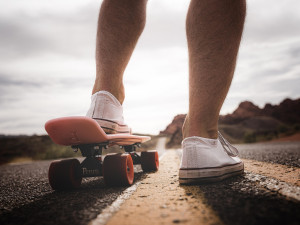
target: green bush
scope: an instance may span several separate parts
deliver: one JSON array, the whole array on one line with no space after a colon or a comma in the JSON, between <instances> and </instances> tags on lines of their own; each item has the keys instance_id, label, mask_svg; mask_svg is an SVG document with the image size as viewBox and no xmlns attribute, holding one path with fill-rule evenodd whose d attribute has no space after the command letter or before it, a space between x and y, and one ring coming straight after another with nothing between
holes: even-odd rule
<instances>
[{"instance_id":1,"label":"green bush","mask_svg":"<svg viewBox=\"0 0 300 225\"><path fill-rule=\"evenodd\" d=\"M279 133L285 133L290 129L285 125L280 125L278 128Z\"/></svg>"},{"instance_id":2,"label":"green bush","mask_svg":"<svg viewBox=\"0 0 300 225\"><path fill-rule=\"evenodd\" d=\"M300 124L294 124L293 126L293 130L296 132L300 131Z\"/></svg>"},{"instance_id":3,"label":"green bush","mask_svg":"<svg viewBox=\"0 0 300 225\"><path fill-rule=\"evenodd\" d=\"M245 132L244 138L244 142L247 143L252 143L256 142L256 134L252 132L247 132L246 134Z\"/></svg>"}]
</instances>

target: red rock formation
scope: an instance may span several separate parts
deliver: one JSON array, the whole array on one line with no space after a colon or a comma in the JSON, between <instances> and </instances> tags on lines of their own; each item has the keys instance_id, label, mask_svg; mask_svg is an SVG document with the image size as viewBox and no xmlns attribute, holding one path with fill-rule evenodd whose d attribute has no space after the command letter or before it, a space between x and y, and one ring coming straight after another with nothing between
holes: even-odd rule
<instances>
[{"instance_id":1,"label":"red rock formation","mask_svg":"<svg viewBox=\"0 0 300 225\"><path fill-rule=\"evenodd\" d=\"M287 125L300 124L300 98L295 100L287 99L283 101L278 105L272 105L268 103L262 109L255 105L249 101L245 101L239 104L238 108L232 113L220 117L219 119L220 129L226 133L234 139L239 140L243 137L245 131L250 129L254 132L277 132L278 127L283 125ZM168 135L172 136L169 144L168 142L168 146L175 146L179 145L182 139L182 135L181 131L184 120L187 114L180 114L175 117L165 130L160 132L160 134ZM239 135L234 135L232 131L237 131Z\"/></svg>"},{"instance_id":2,"label":"red rock formation","mask_svg":"<svg viewBox=\"0 0 300 225\"><path fill-rule=\"evenodd\" d=\"M245 119L253 117L262 115L261 110L258 106L254 105L252 102L248 101L243 101L245 102L240 103L238 107L232 114L228 114L224 116L220 116L219 121L221 123L230 124L234 124L242 121Z\"/></svg>"},{"instance_id":3,"label":"red rock formation","mask_svg":"<svg viewBox=\"0 0 300 225\"><path fill-rule=\"evenodd\" d=\"M278 105L276 105L266 104L262 111L265 116L269 116L275 118L280 121L285 123L290 124L300 123L300 99L293 100L289 99L286 99Z\"/></svg>"},{"instance_id":4,"label":"red rock formation","mask_svg":"<svg viewBox=\"0 0 300 225\"><path fill-rule=\"evenodd\" d=\"M186 116L186 114L180 114L176 116L175 116L173 120L167 127L165 130L160 132L160 134L167 135L172 135L179 130L181 131L182 127L183 124Z\"/></svg>"},{"instance_id":5,"label":"red rock formation","mask_svg":"<svg viewBox=\"0 0 300 225\"><path fill-rule=\"evenodd\" d=\"M280 121L284 123L292 124L296 123L300 123L300 99L293 100L289 99L286 99L278 105L266 104L264 108L262 109L252 103L248 101L242 102L238 107L232 114L228 114L224 116L220 116L219 123L224 124L235 124L241 122L246 119L259 116L271 117Z\"/></svg>"}]
</instances>

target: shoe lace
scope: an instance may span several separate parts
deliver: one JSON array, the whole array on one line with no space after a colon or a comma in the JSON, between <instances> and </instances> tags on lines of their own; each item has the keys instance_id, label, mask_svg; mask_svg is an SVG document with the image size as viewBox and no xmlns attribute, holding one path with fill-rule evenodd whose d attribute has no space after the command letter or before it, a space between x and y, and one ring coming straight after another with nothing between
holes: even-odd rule
<instances>
[{"instance_id":1,"label":"shoe lace","mask_svg":"<svg viewBox=\"0 0 300 225\"><path fill-rule=\"evenodd\" d=\"M233 157L237 156L239 152L238 152L237 148L236 148L227 141L218 130L218 135L221 145L222 143L223 148L228 155Z\"/></svg>"}]
</instances>

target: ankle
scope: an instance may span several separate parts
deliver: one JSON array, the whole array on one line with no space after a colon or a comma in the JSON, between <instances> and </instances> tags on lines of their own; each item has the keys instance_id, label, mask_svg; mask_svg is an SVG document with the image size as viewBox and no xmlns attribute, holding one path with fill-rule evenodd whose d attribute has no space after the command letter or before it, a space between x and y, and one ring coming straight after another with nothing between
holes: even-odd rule
<instances>
[{"instance_id":1,"label":"ankle","mask_svg":"<svg viewBox=\"0 0 300 225\"><path fill-rule=\"evenodd\" d=\"M123 103L125 98L125 94L124 87L123 87L119 89L112 88L110 87L108 88L98 87L95 83L92 93L93 94L99 91L106 91L110 93L119 101L122 106Z\"/></svg>"},{"instance_id":2,"label":"ankle","mask_svg":"<svg viewBox=\"0 0 300 225\"><path fill-rule=\"evenodd\" d=\"M112 90L111 91L107 91L109 92L113 95L114 95L116 99L120 102L121 106L123 104L125 97L125 96L124 92L120 91L116 91Z\"/></svg>"},{"instance_id":3,"label":"ankle","mask_svg":"<svg viewBox=\"0 0 300 225\"><path fill-rule=\"evenodd\" d=\"M217 139L218 137L218 126L213 124L208 124L203 121L191 121L187 116L184 122L182 129L183 139L194 136L207 138L212 139Z\"/></svg>"}]
</instances>

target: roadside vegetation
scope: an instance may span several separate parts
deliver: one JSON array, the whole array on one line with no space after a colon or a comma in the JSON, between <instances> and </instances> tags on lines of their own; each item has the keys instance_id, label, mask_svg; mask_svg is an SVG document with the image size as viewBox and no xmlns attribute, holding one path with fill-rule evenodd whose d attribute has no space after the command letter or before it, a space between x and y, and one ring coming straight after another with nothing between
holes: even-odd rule
<instances>
[{"instance_id":1,"label":"roadside vegetation","mask_svg":"<svg viewBox=\"0 0 300 225\"><path fill-rule=\"evenodd\" d=\"M42 160L62 158L75 157L79 156L79 153L74 153L74 151L69 147L64 146L60 146L52 142L48 135L39 136L35 135L33 136L0 136L0 164L12 162L26 161L35 160Z\"/></svg>"},{"instance_id":2,"label":"roadside vegetation","mask_svg":"<svg viewBox=\"0 0 300 225\"><path fill-rule=\"evenodd\" d=\"M61 146L53 143L49 136L45 135L40 136L36 135L30 136L10 136L0 135L0 165L2 164L14 162L20 162L38 160L46 160L63 158L76 157L80 157L81 155L80 151L74 152L72 148L67 146ZM139 150L144 150L155 149L158 137L156 136L150 136L152 137L151 141L145 142ZM122 152L117 146L113 149L108 150L113 151Z\"/></svg>"},{"instance_id":3,"label":"roadside vegetation","mask_svg":"<svg viewBox=\"0 0 300 225\"><path fill-rule=\"evenodd\" d=\"M251 143L267 141L274 140L281 138L290 136L300 132L300 125L298 124L296 124L292 126L284 125L280 125L276 130L270 131L263 131L259 132L253 131L249 131L244 134L243 141L245 143Z\"/></svg>"}]
</instances>

